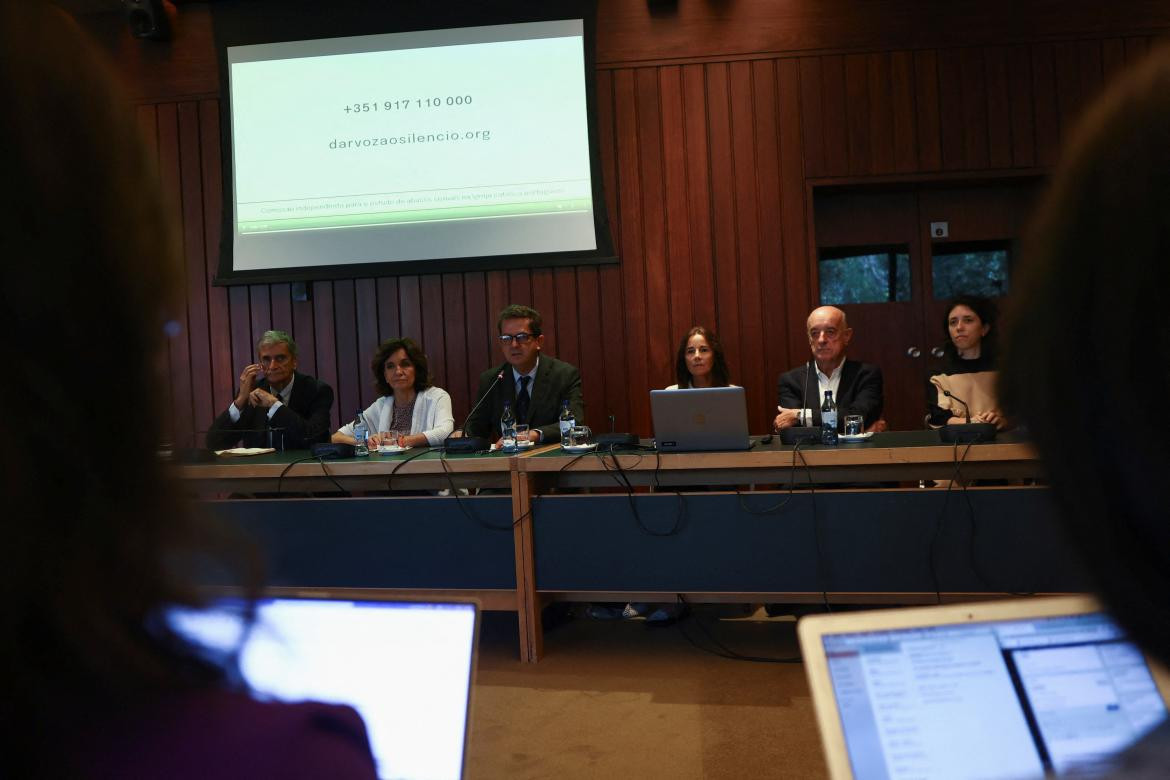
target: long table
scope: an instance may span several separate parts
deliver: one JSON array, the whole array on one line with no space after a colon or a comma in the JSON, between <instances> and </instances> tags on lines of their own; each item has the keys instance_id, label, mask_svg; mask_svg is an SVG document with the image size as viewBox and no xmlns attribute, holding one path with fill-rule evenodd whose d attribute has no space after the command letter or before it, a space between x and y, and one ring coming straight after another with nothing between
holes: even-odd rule
<instances>
[{"instance_id":1,"label":"long table","mask_svg":"<svg viewBox=\"0 0 1170 780\"><path fill-rule=\"evenodd\" d=\"M380 588L475 596L489 609L516 609L519 620L521 658L535 661L542 653L541 608L552 600L732 601L924 602L1002 593L1079 591L1087 586L1058 533L1046 490L1040 487L913 488L921 480L1028 480L1043 476L1030 444L1010 436L978 446L941 444L933 431L878 434L864 444L790 447L773 441L742 452L665 454L648 451L567 456L556 444L513 455L443 456L436 452L297 464L292 453L180 467L180 474L200 493L426 490L484 487L501 494L471 497L267 498L250 501L206 501L211 510L258 535L276 565L271 585Z\"/></svg>"}]
</instances>

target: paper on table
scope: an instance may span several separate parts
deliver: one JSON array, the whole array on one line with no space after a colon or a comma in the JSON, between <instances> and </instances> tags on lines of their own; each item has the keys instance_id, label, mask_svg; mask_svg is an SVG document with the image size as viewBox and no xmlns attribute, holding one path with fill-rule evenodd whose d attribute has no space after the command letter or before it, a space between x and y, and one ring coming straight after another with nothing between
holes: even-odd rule
<instances>
[{"instance_id":1,"label":"paper on table","mask_svg":"<svg viewBox=\"0 0 1170 780\"><path fill-rule=\"evenodd\" d=\"M249 456L265 454L275 452L275 448L269 447L239 447L215 451L216 456Z\"/></svg>"}]
</instances>

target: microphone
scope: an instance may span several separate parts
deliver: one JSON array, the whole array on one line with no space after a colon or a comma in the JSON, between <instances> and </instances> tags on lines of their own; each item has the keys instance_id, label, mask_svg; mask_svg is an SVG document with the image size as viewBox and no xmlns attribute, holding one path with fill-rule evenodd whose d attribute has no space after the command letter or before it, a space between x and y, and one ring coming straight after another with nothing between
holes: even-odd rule
<instances>
[{"instance_id":1,"label":"microphone","mask_svg":"<svg viewBox=\"0 0 1170 780\"><path fill-rule=\"evenodd\" d=\"M956 401L964 406L966 423L960 424L947 424L940 429L940 439L946 443L976 443L994 440L997 432L996 425L989 423L972 423L969 404L948 390L944 389L942 391L945 396Z\"/></svg>"},{"instance_id":2,"label":"microphone","mask_svg":"<svg viewBox=\"0 0 1170 780\"><path fill-rule=\"evenodd\" d=\"M820 428L813 426L812 409L807 419L804 414L804 410L808 409L807 394L811 376L811 367L814 362L810 359L805 364L805 376L802 384L801 407L800 415L798 419L798 425L780 430L779 432L781 443L787 445L795 445L805 443L820 443L821 439Z\"/></svg>"},{"instance_id":3,"label":"microphone","mask_svg":"<svg viewBox=\"0 0 1170 780\"><path fill-rule=\"evenodd\" d=\"M487 449L489 444L483 437L470 437L466 435L466 426L471 417L491 394L495 387L503 378L507 367L498 370L496 377L469 412L461 428L465 435L460 438L447 437L444 441L444 450L451 453L472 453Z\"/></svg>"},{"instance_id":4,"label":"microphone","mask_svg":"<svg viewBox=\"0 0 1170 780\"><path fill-rule=\"evenodd\" d=\"M965 410L965 420L968 425L971 421L971 416L969 406L964 400L955 395L950 390L943 389L943 394L947 397L952 399L962 404Z\"/></svg>"},{"instance_id":5,"label":"microphone","mask_svg":"<svg viewBox=\"0 0 1170 780\"><path fill-rule=\"evenodd\" d=\"M804 410L808 408L807 401L807 392L812 360L806 361L806 371L804 381L802 385L802 391L801 410L800 414L801 418L800 422L805 426L810 426L812 421L804 419Z\"/></svg>"}]
</instances>

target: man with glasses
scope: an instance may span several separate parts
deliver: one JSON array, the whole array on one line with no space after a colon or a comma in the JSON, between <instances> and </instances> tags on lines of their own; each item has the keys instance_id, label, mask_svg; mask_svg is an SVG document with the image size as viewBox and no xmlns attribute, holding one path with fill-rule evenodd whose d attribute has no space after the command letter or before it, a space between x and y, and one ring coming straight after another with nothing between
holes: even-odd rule
<instances>
[{"instance_id":1,"label":"man with glasses","mask_svg":"<svg viewBox=\"0 0 1170 780\"><path fill-rule=\"evenodd\" d=\"M814 310L807 319L807 332L813 360L782 374L779 380L779 412L774 421L774 430L800 425L817 426L821 425L820 408L826 390L831 390L838 409L838 428L842 431L845 414L860 414L864 416L864 426L868 430L880 419L883 406L883 382L881 369L874 365L846 359L845 352L854 332L848 326L845 313L836 307L824 306Z\"/></svg>"},{"instance_id":2,"label":"man with glasses","mask_svg":"<svg viewBox=\"0 0 1170 780\"><path fill-rule=\"evenodd\" d=\"M240 441L247 447L274 447L278 449L305 449L315 443L328 441L332 427L330 417L334 394L330 386L308 375L297 372L297 347L291 336L285 331L271 330L264 333L257 345L258 363L246 366L241 372L239 389L233 402L216 418L206 436L207 446L212 449L230 448Z\"/></svg>"},{"instance_id":3,"label":"man with glasses","mask_svg":"<svg viewBox=\"0 0 1170 780\"><path fill-rule=\"evenodd\" d=\"M559 442L559 417L563 401L567 399L577 424L584 424L584 410L580 375L577 367L540 353L544 343L541 314L531 307L513 304L502 310L497 322L499 344L506 362L481 374L476 398L483 401L466 422L465 435L496 439L501 435L500 420L506 403L511 403L517 423L530 425L529 438L535 442Z\"/></svg>"}]
</instances>

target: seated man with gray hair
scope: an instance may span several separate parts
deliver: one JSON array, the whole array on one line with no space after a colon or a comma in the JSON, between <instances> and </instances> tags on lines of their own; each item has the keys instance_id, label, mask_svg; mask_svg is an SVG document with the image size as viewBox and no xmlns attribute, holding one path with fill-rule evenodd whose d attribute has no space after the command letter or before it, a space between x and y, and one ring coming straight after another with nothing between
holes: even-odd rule
<instances>
[{"instance_id":1,"label":"seated man with gray hair","mask_svg":"<svg viewBox=\"0 0 1170 780\"><path fill-rule=\"evenodd\" d=\"M333 388L311 376L297 372L297 346L289 333L271 329L263 334L257 345L259 362L245 367L240 374L240 385L234 400L214 421L206 437L207 446L212 449L230 448L242 440L244 447L274 447L278 449L305 449L316 443L328 441L331 428L330 412L334 398Z\"/></svg>"}]
</instances>

